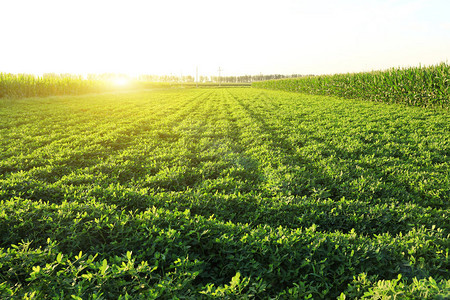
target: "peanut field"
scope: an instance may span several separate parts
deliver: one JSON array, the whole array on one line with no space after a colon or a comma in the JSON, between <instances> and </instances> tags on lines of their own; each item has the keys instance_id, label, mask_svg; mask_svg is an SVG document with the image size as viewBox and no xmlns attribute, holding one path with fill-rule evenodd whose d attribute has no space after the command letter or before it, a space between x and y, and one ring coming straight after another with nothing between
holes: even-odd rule
<instances>
[{"instance_id":1,"label":"peanut field","mask_svg":"<svg viewBox=\"0 0 450 300\"><path fill-rule=\"evenodd\" d=\"M450 295L450 113L446 110L252 88L172 88L155 90L36 98L0 99L0 298L27 299L200 299L204 298L261 299L419 299L428 298L447 299Z\"/></svg>"}]
</instances>

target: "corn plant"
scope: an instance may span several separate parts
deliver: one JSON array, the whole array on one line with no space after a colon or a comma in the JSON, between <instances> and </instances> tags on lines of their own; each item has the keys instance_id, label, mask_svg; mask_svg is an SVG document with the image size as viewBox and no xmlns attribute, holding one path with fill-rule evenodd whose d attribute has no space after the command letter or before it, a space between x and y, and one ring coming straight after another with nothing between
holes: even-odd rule
<instances>
[{"instance_id":1,"label":"corn plant","mask_svg":"<svg viewBox=\"0 0 450 300\"><path fill-rule=\"evenodd\" d=\"M95 80L88 80L84 79L80 76L74 75L55 75L53 74L38 76L27 74L14 74L0 73L0 97L14 97L12 98L39 96L62 95L72 95L106 91L111 88L111 84L109 84L105 81Z\"/></svg>"},{"instance_id":2,"label":"corn plant","mask_svg":"<svg viewBox=\"0 0 450 300\"><path fill-rule=\"evenodd\" d=\"M251 86L258 88L272 89L322 95L329 95L341 97L391 103L401 103L414 106L430 107L439 107L448 108L450 105L449 89L450 85L450 66L446 63L441 63L437 65L425 67L394 68L384 71L377 71L361 73L355 73L315 76L311 76L292 79L286 79L255 82Z\"/></svg>"}]
</instances>

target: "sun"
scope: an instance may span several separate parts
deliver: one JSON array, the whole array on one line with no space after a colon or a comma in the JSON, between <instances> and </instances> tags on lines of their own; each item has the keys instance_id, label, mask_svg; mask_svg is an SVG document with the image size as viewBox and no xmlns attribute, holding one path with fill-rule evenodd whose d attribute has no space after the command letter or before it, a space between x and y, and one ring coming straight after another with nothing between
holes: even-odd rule
<instances>
[{"instance_id":1,"label":"sun","mask_svg":"<svg viewBox=\"0 0 450 300\"><path fill-rule=\"evenodd\" d=\"M126 78L120 77L122 78L115 78L111 80L114 85L119 86L124 86L128 84L129 82L130 81Z\"/></svg>"}]
</instances>

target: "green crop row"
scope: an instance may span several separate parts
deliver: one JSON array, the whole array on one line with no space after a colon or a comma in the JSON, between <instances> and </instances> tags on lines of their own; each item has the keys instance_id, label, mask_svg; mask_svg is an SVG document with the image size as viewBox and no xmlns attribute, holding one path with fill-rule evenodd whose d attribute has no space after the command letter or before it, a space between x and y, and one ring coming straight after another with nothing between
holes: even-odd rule
<instances>
[{"instance_id":1,"label":"green crop row","mask_svg":"<svg viewBox=\"0 0 450 300\"><path fill-rule=\"evenodd\" d=\"M448 298L450 291L450 223L450 117L448 111L268 90L239 88L193 89L185 88L41 98L0 99L0 284L0 299L52 299L155 299L197 298L318 299Z\"/></svg>"},{"instance_id":2,"label":"green crop row","mask_svg":"<svg viewBox=\"0 0 450 300\"><path fill-rule=\"evenodd\" d=\"M259 88L272 89L304 93L322 95L330 95L342 97L367 100L390 103L401 103L409 105L427 107L439 107L448 108L450 105L450 66L446 63L441 63L437 65L425 67L394 68L384 71L379 71L360 73L313 76L303 77L295 79L285 79L256 82L252 83L252 87Z\"/></svg>"},{"instance_id":3,"label":"green crop row","mask_svg":"<svg viewBox=\"0 0 450 300\"><path fill-rule=\"evenodd\" d=\"M155 294L159 296L194 295L218 293L239 274L243 277L232 294L279 297L291 294L301 298L311 294L313 298L335 298L344 292L351 296L362 296L372 285L368 284L362 289L353 289L354 278L368 274L369 280L375 281L396 280L399 273L404 279L403 284L410 285L418 278L433 278L439 281L448 278L450 266L448 236L438 229L414 229L403 235L384 234L371 238L358 235L354 232L346 233L325 233L317 231L316 227L291 229L261 225L254 228L246 224L219 221L212 217L207 218L182 211L151 208L140 213L123 211L118 208L95 201L88 203L64 202L59 205L14 198L1 203L0 233L3 238L0 246L10 248L0 252L3 291L13 293L16 286L18 296L35 290L43 298L72 293L83 298L90 294L101 293L108 298L115 298L126 293L144 296ZM48 240L58 241L56 249L38 250L48 247ZM30 245L19 245L24 240L34 240ZM441 286L436 292L443 292ZM444 280L441 284L448 288Z\"/></svg>"}]
</instances>

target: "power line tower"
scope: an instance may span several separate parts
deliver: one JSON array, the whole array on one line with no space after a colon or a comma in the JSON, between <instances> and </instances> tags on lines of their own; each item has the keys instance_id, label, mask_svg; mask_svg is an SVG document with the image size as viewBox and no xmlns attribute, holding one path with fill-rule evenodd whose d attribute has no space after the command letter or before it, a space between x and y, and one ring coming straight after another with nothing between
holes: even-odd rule
<instances>
[{"instance_id":1,"label":"power line tower","mask_svg":"<svg viewBox=\"0 0 450 300\"><path fill-rule=\"evenodd\" d=\"M219 88L221 85L221 73L223 70L220 66L218 70L219 76Z\"/></svg>"}]
</instances>

